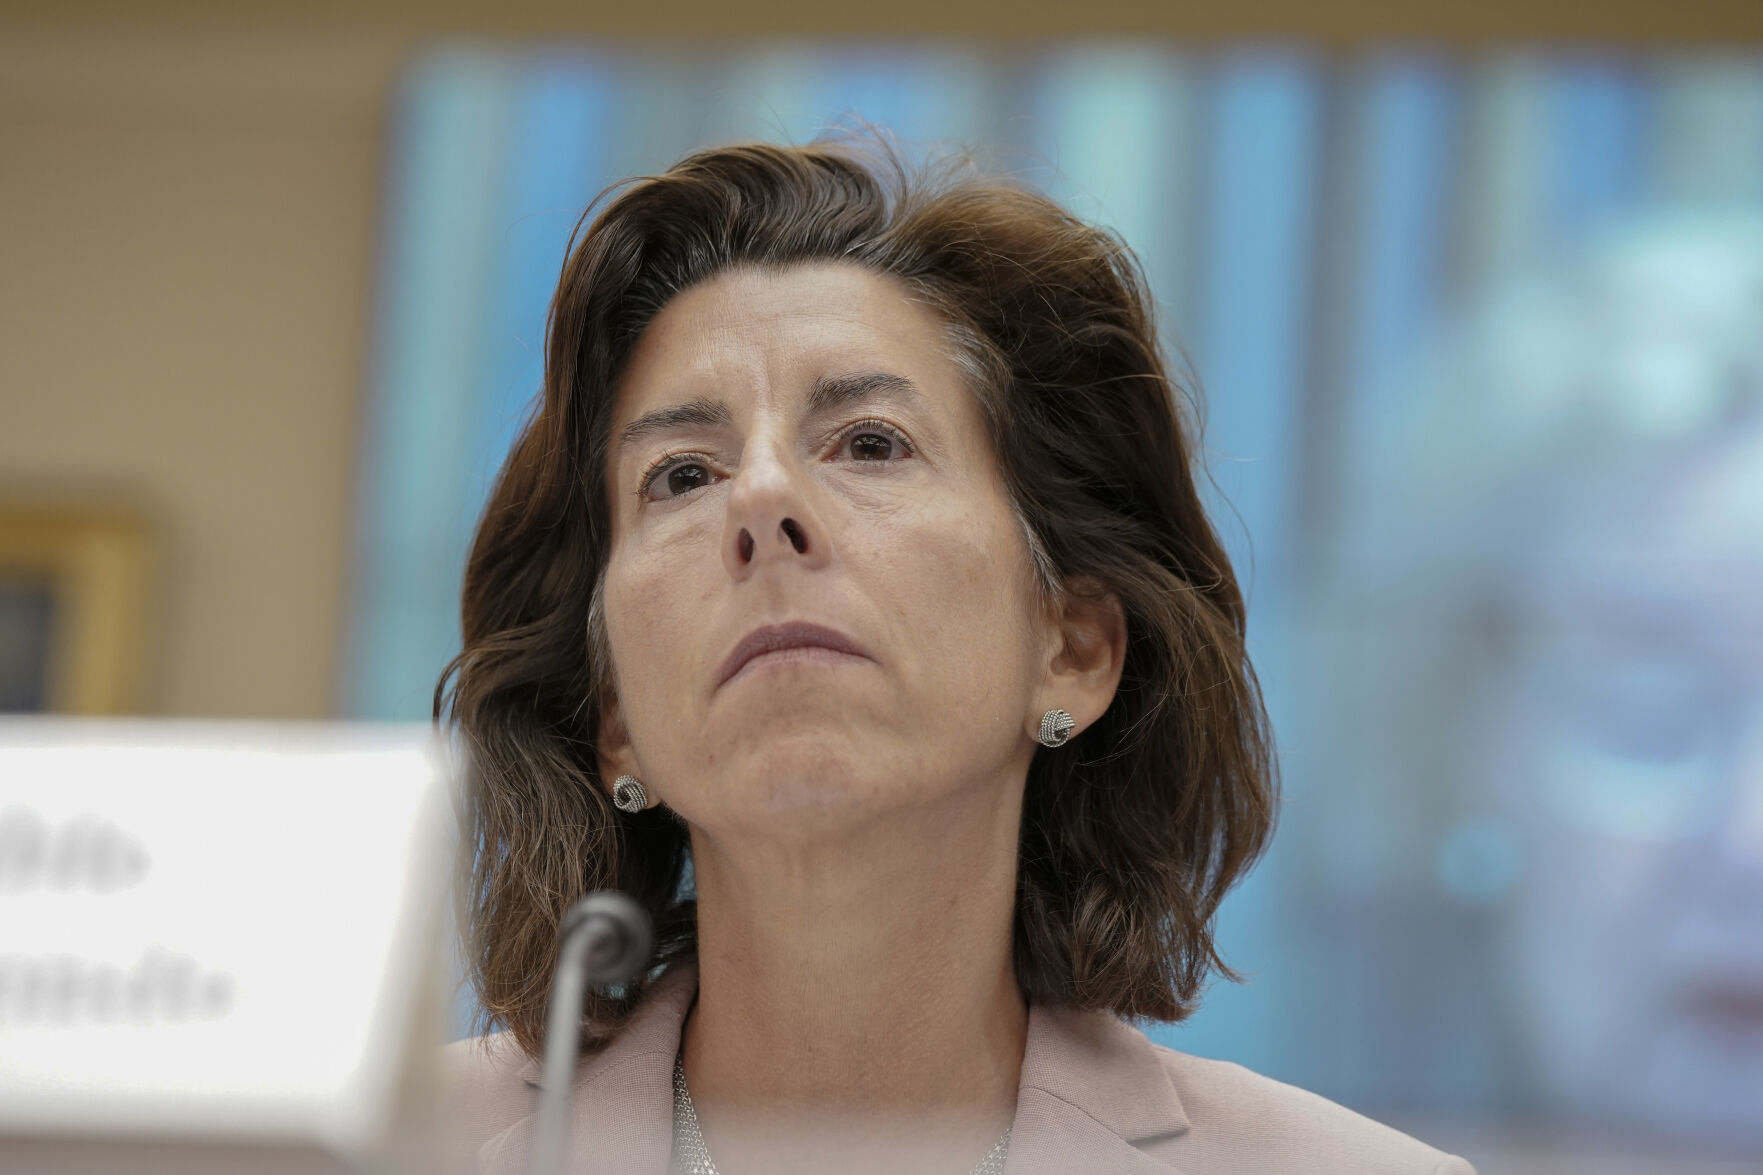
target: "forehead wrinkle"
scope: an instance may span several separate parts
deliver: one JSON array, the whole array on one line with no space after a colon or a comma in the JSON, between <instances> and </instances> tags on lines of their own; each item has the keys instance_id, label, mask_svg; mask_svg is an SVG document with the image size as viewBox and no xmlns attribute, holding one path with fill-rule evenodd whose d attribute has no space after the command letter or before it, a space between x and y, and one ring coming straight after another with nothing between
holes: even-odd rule
<instances>
[{"instance_id":1,"label":"forehead wrinkle","mask_svg":"<svg viewBox=\"0 0 1763 1175\"><path fill-rule=\"evenodd\" d=\"M752 330L755 313L771 324L771 335L782 322L814 324L832 321L857 331L853 338L813 338L795 360L814 362L813 352L820 351L819 364L837 373L818 378L808 394L803 416L810 420L870 398L891 400L906 408L927 412L943 426L972 405L947 404L909 377L885 370L895 365L884 353L902 348L915 353L927 340L916 338L916 324L902 323L884 304L878 317L854 306L789 303L763 282L731 304L726 297L699 306L707 291L731 279L741 283L765 275L740 270L684 293L661 313L637 346L652 352L658 341L656 329L677 331L682 310L708 319L676 340L669 332L665 349L676 354L682 347L693 356L683 380L687 388L723 382L706 336L731 332L743 340ZM732 430L734 408L725 400L706 395L646 413L617 431L607 464L617 467L634 444L666 432ZM746 356L767 372L746 371L738 379L756 378L776 387L783 377L775 347L762 347L760 353ZM906 294L892 281L895 297L886 299L939 327L944 324L934 308ZM948 457L938 426L915 439L922 454L936 458ZM953 389L958 397L967 388L941 329L932 341L956 369ZM871 305L883 291L872 288L859 292L859 301ZM853 350L870 353L847 361L843 372L837 352ZM867 286L879 275L865 273ZM846 267L837 264L830 268L835 275Z\"/></svg>"},{"instance_id":2,"label":"forehead wrinkle","mask_svg":"<svg viewBox=\"0 0 1763 1175\"><path fill-rule=\"evenodd\" d=\"M805 414L807 418L815 418L876 396L891 396L915 405L922 403L923 398L915 383L906 377L884 372L856 372L817 378L809 394ZM733 411L726 400L698 397L691 400L650 411L629 423L620 431L617 447L620 452L650 436L664 432L695 428L711 429L733 427Z\"/></svg>"}]
</instances>

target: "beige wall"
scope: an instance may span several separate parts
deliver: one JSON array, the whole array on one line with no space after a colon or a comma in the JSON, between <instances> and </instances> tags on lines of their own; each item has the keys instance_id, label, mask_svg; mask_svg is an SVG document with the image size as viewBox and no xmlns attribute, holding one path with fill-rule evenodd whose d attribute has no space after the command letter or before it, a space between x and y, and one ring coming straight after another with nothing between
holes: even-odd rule
<instances>
[{"instance_id":1,"label":"beige wall","mask_svg":"<svg viewBox=\"0 0 1763 1175\"><path fill-rule=\"evenodd\" d=\"M180 24L189 28L370 28L405 35L696 37L869 34L1021 39L1108 33L1149 34L1185 38L1294 37L1337 46L1400 38L1476 45L1519 39L1699 42L1763 39L1763 7L1754 0L1508 0L1151 0L895 0L835 4L824 0L652 0L637 4L566 0L160 0L0 0L0 17L65 25Z\"/></svg>"},{"instance_id":2,"label":"beige wall","mask_svg":"<svg viewBox=\"0 0 1763 1175\"><path fill-rule=\"evenodd\" d=\"M1286 34L1337 45L1402 34L1467 44L1518 36L1682 41L1763 38L1763 4L1753 0L1680 0L1676 3L1414 5L1406 0L1247 0L1234 6L1146 0L951 6L941 0L855 6L793 0L765 5L666 0L656 5L588 5L571 0L278 2L15 1L0 6L0 503L29 496L134 505L152 523L159 553L137 706L155 714L297 717L332 713L340 670L357 436L366 371L381 160L389 93L403 50L424 34L520 35L853 33L1038 37L1132 30L1186 38Z\"/></svg>"},{"instance_id":3,"label":"beige wall","mask_svg":"<svg viewBox=\"0 0 1763 1175\"><path fill-rule=\"evenodd\" d=\"M370 40L265 43L261 38L118 37L90 33L15 35L0 41L0 494L132 505L147 517L158 552L138 708L158 714L291 717L329 714L335 691L372 262L385 91L396 55Z\"/></svg>"}]
</instances>

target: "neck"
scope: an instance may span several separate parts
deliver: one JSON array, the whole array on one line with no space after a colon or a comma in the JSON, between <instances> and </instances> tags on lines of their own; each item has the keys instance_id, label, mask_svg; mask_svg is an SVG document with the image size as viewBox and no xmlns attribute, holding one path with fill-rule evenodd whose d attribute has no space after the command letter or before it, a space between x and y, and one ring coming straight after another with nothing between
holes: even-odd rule
<instances>
[{"instance_id":1,"label":"neck","mask_svg":"<svg viewBox=\"0 0 1763 1175\"><path fill-rule=\"evenodd\" d=\"M1027 1027L1027 1008L1015 981L1011 953L1021 786L969 791L943 805L867 821L851 835L754 843L750 836L723 839L693 828L694 875L698 893L699 995L682 1037L686 1075L708 1144L723 1175L835 1167L846 1175L869 1169L967 1172L1012 1119Z\"/></svg>"}]
</instances>

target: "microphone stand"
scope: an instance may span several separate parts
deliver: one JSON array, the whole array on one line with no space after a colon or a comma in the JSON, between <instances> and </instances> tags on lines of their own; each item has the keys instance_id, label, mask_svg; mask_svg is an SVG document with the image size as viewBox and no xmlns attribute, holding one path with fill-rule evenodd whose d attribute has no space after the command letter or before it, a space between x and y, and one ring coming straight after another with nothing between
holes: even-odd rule
<instances>
[{"instance_id":1,"label":"microphone stand","mask_svg":"<svg viewBox=\"0 0 1763 1175\"><path fill-rule=\"evenodd\" d=\"M580 1020L584 993L590 982L598 988L632 979L647 967L654 943L650 917L638 903L623 893L607 890L588 895L572 905L560 923L561 945L552 983L534 1145L528 1170L534 1175L565 1175L568 1161L568 1113L580 1041Z\"/></svg>"}]
</instances>

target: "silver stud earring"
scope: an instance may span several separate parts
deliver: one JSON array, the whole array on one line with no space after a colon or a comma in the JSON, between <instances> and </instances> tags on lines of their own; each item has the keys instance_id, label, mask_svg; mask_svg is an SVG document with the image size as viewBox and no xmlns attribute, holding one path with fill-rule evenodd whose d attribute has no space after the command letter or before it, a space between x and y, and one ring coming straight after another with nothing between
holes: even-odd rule
<instances>
[{"instance_id":1,"label":"silver stud earring","mask_svg":"<svg viewBox=\"0 0 1763 1175\"><path fill-rule=\"evenodd\" d=\"M1075 727L1075 721L1072 715L1064 709L1049 709L1042 717L1037 741L1047 747L1059 747L1068 741Z\"/></svg>"},{"instance_id":2,"label":"silver stud earring","mask_svg":"<svg viewBox=\"0 0 1763 1175\"><path fill-rule=\"evenodd\" d=\"M629 813L635 813L643 810L649 806L649 799L644 785L633 776L627 774L618 776L614 783L613 796L615 806L622 811Z\"/></svg>"}]
</instances>

